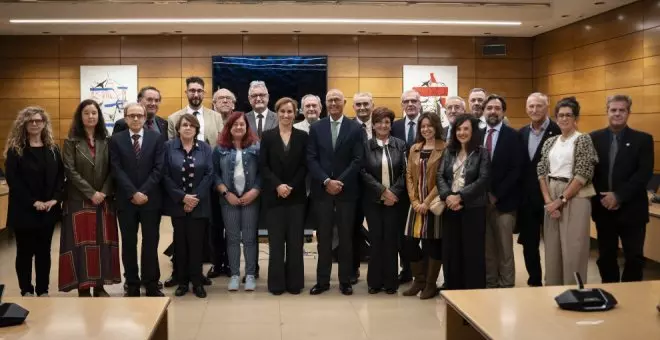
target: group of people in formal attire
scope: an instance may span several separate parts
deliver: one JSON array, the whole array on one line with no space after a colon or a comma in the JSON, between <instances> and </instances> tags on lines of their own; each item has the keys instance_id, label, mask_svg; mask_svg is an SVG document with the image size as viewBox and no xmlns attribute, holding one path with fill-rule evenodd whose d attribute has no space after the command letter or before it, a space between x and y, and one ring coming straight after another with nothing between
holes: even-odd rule
<instances>
[{"instance_id":1,"label":"group of people in formal attire","mask_svg":"<svg viewBox=\"0 0 660 340\"><path fill-rule=\"evenodd\" d=\"M109 296L103 286L122 282L119 261L123 263L126 296L163 296L158 254L161 216L170 216L173 228L173 273L163 286L176 288L174 294L181 297L191 291L202 299L210 279L227 274L229 291L254 291L259 274L258 228L268 229L269 250L267 288L273 294L300 294L305 287L303 253L305 225L314 225L318 242L316 281L309 293L316 296L330 289L335 240L340 293L350 296L359 277L359 233L366 217L370 247L367 281L368 294L397 294L400 284L413 281L402 294L430 300L442 289L472 289L515 286L513 235L519 231L530 286L542 286L539 243L545 241L546 285L572 284L577 271L585 280L589 255L589 227L592 217L597 226L599 245L598 267L604 282L642 280L643 248L648 206L645 187L653 172L653 141L650 135L627 127L633 100L623 94L607 98L608 127L588 134L577 131L581 105L571 96L554 104L554 120L550 119L548 96L535 92L527 98L526 110L532 122L518 131L507 125L505 98L478 88L471 90L468 101L456 96L444 98L444 110L450 125L443 127L438 112L422 112L422 97L413 89L401 95L402 119L389 108L376 106L370 93L356 93L353 98L354 119L345 115L346 100L342 91L331 89L323 101L316 95L305 95L299 102L287 97L278 99L270 112L267 85L260 81L251 82L248 95L253 112L234 112L236 96L225 88L213 93L213 110L203 107L205 84L199 76L186 79L188 106L164 119L159 117L160 92L150 85L140 90L137 102L124 105L124 118L116 122L109 138L101 109L93 99L79 103L61 151L54 141L49 115L39 106L20 110L7 139L5 154L9 201L8 225L16 235L16 269L22 296L48 296L51 242L55 225L61 221L59 291L77 290L80 296ZM622 241L626 264L621 276L617 262L618 238ZM213 265L205 276L201 268L208 254ZM138 262L138 234L141 229L141 257ZM32 258L36 271L36 287L32 283ZM245 265L241 281L241 244ZM319 118L324 103L329 116ZM442 268L444 285L436 286ZM296 123L299 110L305 118Z\"/></svg>"}]
</instances>

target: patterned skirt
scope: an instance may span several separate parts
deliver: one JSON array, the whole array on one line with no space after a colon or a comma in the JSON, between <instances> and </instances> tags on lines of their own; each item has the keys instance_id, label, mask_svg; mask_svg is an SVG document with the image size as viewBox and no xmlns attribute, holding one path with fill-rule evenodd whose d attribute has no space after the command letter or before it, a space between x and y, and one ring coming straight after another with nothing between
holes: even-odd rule
<instances>
[{"instance_id":1,"label":"patterned skirt","mask_svg":"<svg viewBox=\"0 0 660 340\"><path fill-rule=\"evenodd\" d=\"M416 239L441 239L442 233L442 221L441 216L436 216L430 210L424 215L415 212L411 205L409 208L406 223L404 234L406 237L410 237Z\"/></svg>"},{"instance_id":2,"label":"patterned skirt","mask_svg":"<svg viewBox=\"0 0 660 340\"><path fill-rule=\"evenodd\" d=\"M59 290L66 292L76 289L86 289L102 285L121 283L119 245L119 240L115 207L107 200L97 207L89 201L78 201L70 200L64 203L64 217L61 230L59 266Z\"/></svg>"}]
</instances>

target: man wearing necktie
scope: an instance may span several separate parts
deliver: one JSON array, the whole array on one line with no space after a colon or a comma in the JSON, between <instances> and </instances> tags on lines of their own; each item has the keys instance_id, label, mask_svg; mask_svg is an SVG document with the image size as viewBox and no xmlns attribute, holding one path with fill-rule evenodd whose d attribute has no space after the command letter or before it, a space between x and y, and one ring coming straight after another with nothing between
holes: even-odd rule
<instances>
[{"instance_id":1,"label":"man wearing necktie","mask_svg":"<svg viewBox=\"0 0 660 340\"><path fill-rule=\"evenodd\" d=\"M420 94L413 90L403 91L401 98L401 107L405 117L396 121L392 125L392 136L402 140L406 142L406 152L416 142L417 138L416 134L418 121L421 114L422 107ZM408 195L404 195L400 198L401 202L399 205L402 209L400 226L400 248L403 243L404 237L405 222L410 203ZM401 271L399 275L399 283L403 284L412 281L412 275L409 262L403 260L403 258L400 253L401 263Z\"/></svg>"},{"instance_id":2,"label":"man wearing necktie","mask_svg":"<svg viewBox=\"0 0 660 340\"><path fill-rule=\"evenodd\" d=\"M506 111L506 103L503 97L492 94L483 101L484 115L487 124L484 145L490 156L490 175L489 202L487 209L485 248L486 262L486 282L488 288L508 288L515 286L515 269L513 247L513 232L519 200L519 183L523 158L522 148L517 131L503 124L502 120Z\"/></svg>"},{"instance_id":3,"label":"man wearing necktie","mask_svg":"<svg viewBox=\"0 0 660 340\"><path fill-rule=\"evenodd\" d=\"M246 114L250 127L253 131L260 139L263 132L278 127L278 119L276 113L268 109L269 97L268 89L263 81L251 81L248 93L248 97L252 110Z\"/></svg>"},{"instance_id":4,"label":"man wearing necktie","mask_svg":"<svg viewBox=\"0 0 660 340\"><path fill-rule=\"evenodd\" d=\"M144 125L145 130L153 131L160 134L165 141L167 138L167 133L168 124L166 120L157 115L161 101L161 94L157 88L150 86L146 86L139 90L137 99L138 103L145 107L147 115ZM112 134L116 134L129 128L125 119L125 118L122 118L115 122Z\"/></svg>"},{"instance_id":5,"label":"man wearing necktie","mask_svg":"<svg viewBox=\"0 0 660 340\"><path fill-rule=\"evenodd\" d=\"M353 291L350 281L353 268L352 241L354 230L354 215L359 196L358 178L364 151L365 134L360 124L344 116L343 112L346 101L341 91L334 89L326 94L326 105L329 115L311 126L307 151L308 168L312 177L311 184L311 192L316 208L316 215L318 219L318 228L317 232L318 244L317 282L309 293L315 296L329 290L332 267L332 242L333 226L337 226L339 238L339 252L338 256L340 291L345 295L351 295Z\"/></svg>"},{"instance_id":6,"label":"man wearing necktie","mask_svg":"<svg viewBox=\"0 0 660 340\"><path fill-rule=\"evenodd\" d=\"M654 143L651 135L631 128L626 124L631 113L632 99L626 95L615 95L608 98L606 106L609 127L592 132L591 136L600 161L595 168L592 182L597 193L592 199L592 218L596 224L599 252L597 263L603 283L638 281L643 280L644 254L644 245L646 225L649 221L649 208L646 187L653 174L654 156ZM617 261L619 239L621 240L625 262L622 274Z\"/></svg>"}]
</instances>

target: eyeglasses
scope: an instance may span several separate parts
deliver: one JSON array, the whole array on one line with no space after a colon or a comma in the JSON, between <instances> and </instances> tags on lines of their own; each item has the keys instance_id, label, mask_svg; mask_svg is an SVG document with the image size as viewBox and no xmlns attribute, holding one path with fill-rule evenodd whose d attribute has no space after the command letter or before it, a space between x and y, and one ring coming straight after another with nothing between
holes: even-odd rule
<instances>
[{"instance_id":1,"label":"eyeglasses","mask_svg":"<svg viewBox=\"0 0 660 340\"><path fill-rule=\"evenodd\" d=\"M415 99L405 99L407 100L402 100L402 103L406 105L411 104L417 104L419 101Z\"/></svg>"},{"instance_id":2,"label":"eyeglasses","mask_svg":"<svg viewBox=\"0 0 660 340\"><path fill-rule=\"evenodd\" d=\"M137 120L142 119L146 116L142 114L128 114L130 115L126 115L126 118L133 120Z\"/></svg>"},{"instance_id":3,"label":"eyeglasses","mask_svg":"<svg viewBox=\"0 0 660 340\"><path fill-rule=\"evenodd\" d=\"M233 97L229 96L219 96L215 98L215 101L219 101L224 100L232 101L234 100Z\"/></svg>"},{"instance_id":4,"label":"eyeglasses","mask_svg":"<svg viewBox=\"0 0 660 340\"><path fill-rule=\"evenodd\" d=\"M562 119L566 118L566 119L575 117L574 114L570 113L565 113L567 114L557 114L557 119Z\"/></svg>"},{"instance_id":5,"label":"eyeglasses","mask_svg":"<svg viewBox=\"0 0 660 340\"><path fill-rule=\"evenodd\" d=\"M205 90L201 89L189 89L186 91L190 94L201 94L205 93Z\"/></svg>"},{"instance_id":6,"label":"eyeglasses","mask_svg":"<svg viewBox=\"0 0 660 340\"><path fill-rule=\"evenodd\" d=\"M326 102L329 103L341 103L342 101L342 99L340 98L330 98L326 99Z\"/></svg>"},{"instance_id":7,"label":"eyeglasses","mask_svg":"<svg viewBox=\"0 0 660 340\"><path fill-rule=\"evenodd\" d=\"M268 97L268 94L266 93L257 93L249 95L250 98L253 99L260 98L264 98Z\"/></svg>"},{"instance_id":8,"label":"eyeglasses","mask_svg":"<svg viewBox=\"0 0 660 340\"><path fill-rule=\"evenodd\" d=\"M40 125L44 123L44 120L42 119L31 119L33 120L28 120L27 123L29 124L36 125Z\"/></svg>"},{"instance_id":9,"label":"eyeglasses","mask_svg":"<svg viewBox=\"0 0 660 340\"><path fill-rule=\"evenodd\" d=\"M368 102L356 102L353 104L357 107L367 107L371 104Z\"/></svg>"}]
</instances>

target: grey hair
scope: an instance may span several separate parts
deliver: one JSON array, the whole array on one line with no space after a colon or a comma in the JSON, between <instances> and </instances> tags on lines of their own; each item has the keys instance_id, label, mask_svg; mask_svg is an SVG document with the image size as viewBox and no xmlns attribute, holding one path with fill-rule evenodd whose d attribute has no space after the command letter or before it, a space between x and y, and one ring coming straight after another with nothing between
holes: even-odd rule
<instances>
[{"instance_id":1,"label":"grey hair","mask_svg":"<svg viewBox=\"0 0 660 340\"><path fill-rule=\"evenodd\" d=\"M373 97L372 93L368 92L358 92L354 94L353 99L354 100L358 97L365 97L369 98L369 100L373 102Z\"/></svg>"},{"instance_id":2,"label":"grey hair","mask_svg":"<svg viewBox=\"0 0 660 340\"><path fill-rule=\"evenodd\" d=\"M268 94L268 90L264 81L256 80L251 82L250 83L248 93L249 94L254 90L252 89L259 87L263 87L266 91Z\"/></svg>"},{"instance_id":3,"label":"grey hair","mask_svg":"<svg viewBox=\"0 0 660 340\"><path fill-rule=\"evenodd\" d=\"M417 99L421 99L421 95L415 90L407 90L403 92L401 96L401 101L403 101L403 98L406 94L413 93L416 95Z\"/></svg>"},{"instance_id":4,"label":"grey hair","mask_svg":"<svg viewBox=\"0 0 660 340\"><path fill-rule=\"evenodd\" d=\"M608 96L606 104L606 109L609 110L609 107L612 102L625 102L627 107L628 112L630 112L632 105L632 99L631 97L627 95L615 94L616 95Z\"/></svg>"},{"instance_id":5,"label":"grey hair","mask_svg":"<svg viewBox=\"0 0 660 340\"><path fill-rule=\"evenodd\" d=\"M231 96L234 103L235 104L237 100L235 94L231 91L225 88L221 88L217 90L216 90L213 95L213 99L214 103L218 94L221 90L226 90L230 95Z\"/></svg>"},{"instance_id":6,"label":"grey hair","mask_svg":"<svg viewBox=\"0 0 660 340\"><path fill-rule=\"evenodd\" d=\"M459 100L462 104L465 110L466 106L466 102L462 97L458 96L450 96L446 98L445 103L451 100Z\"/></svg>"},{"instance_id":7,"label":"grey hair","mask_svg":"<svg viewBox=\"0 0 660 340\"><path fill-rule=\"evenodd\" d=\"M320 97L313 94L305 94L307 95L303 96L300 102L301 104L301 110L303 106L304 107L306 101L310 99L316 100L318 102L320 110L321 109L323 108L322 103Z\"/></svg>"},{"instance_id":8,"label":"grey hair","mask_svg":"<svg viewBox=\"0 0 660 340\"><path fill-rule=\"evenodd\" d=\"M550 105L549 104L549 100L547 95L543 93L539 92L533 92L535 93L531 93L528 97L528 100L533 97L538 98L545 102L546 106Z\"/></svg>"},{"instance_id":9,"label":"grey hair","mask_svg":"<svg viewBox=\"0 0 660 340\"><path fill-rule=\"evenodd\" d=\"M488 97L488 93L484 88L480 88L476 87L478 88L474 88L470 90L469 94L471 94L477 92L484 92Z\"/></svg>"},{"instance_id":10,"label":"grey hair","mask_svg":"<svg viewBox=\"0 0 660 340\"><path fill-rule=\"evenodd\" d=\"M130 102L124 105L124 113L128 112L129 109L135 106L139 107L144 111L142 112L146 114L146 108L141 104L137 102Z\"/></svg>"}]
</instances>

